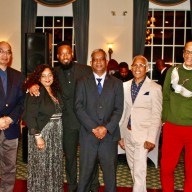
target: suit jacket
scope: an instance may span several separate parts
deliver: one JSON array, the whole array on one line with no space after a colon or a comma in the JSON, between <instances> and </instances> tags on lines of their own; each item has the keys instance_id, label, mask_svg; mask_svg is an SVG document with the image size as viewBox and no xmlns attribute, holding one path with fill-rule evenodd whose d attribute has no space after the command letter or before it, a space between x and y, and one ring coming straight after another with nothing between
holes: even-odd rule
<instances>
[{"instance_id":1,"label":"suit jacket","mask_svg":"<svg viewBox=\"0 0 192 192\"><path fill-rule=\"evenodd\" d=\"M29 96L31 95L28 93L25 100L24 107L23 119L26 123L29 130L29 134L36 134L41 132L41 131L44 127L49 121L51 117L55 112L55 105L44 86L41 86L40 89L40 96L37 97L33 96ZM63 106L63 104L61 95L58 94L58 99L61 106L62 108Z\"/></svg>"},{"instance_id":2,"label":"suit jacket","mask_svg":"<svg viewBox=\"0 0 192 192\"><path fill-rule=\"evenodd\" d=\"M158 80L158 84L160 84L163 88L163 86L165 79L167 71L169 68L168 67L163 71L164 72L160 74Z\"/></svg>"},{"instance_id":3,"label":"suit jacket","mask_svg":"<svg viewBox=\"0 0 192 192\"><path fill-rule=\"evenodd\" d=\"M23 111L23 105L25 93L22 91L22 87L24 79L24 78L20 72L12 68L8 67L7 68L7 94L5 95L1 79L0 80L0 117L7 116L9 116L13 121L12 125L11 123L9 127L9 128L4 131L5 137L8 139L14 139L19 137L20 129L20 122L19 122L21 114Z\"/></svg>"},{"instance_id":4,"label":"suit jacket","mask_svg":"<svg viewBox=\"0 0 192 192\"><path fill-rule=\"evenodd\" d=\"M124 110L121 121L120 120L121 137L124 138L125 132L127 128L129 117L131 116L131 129L135 141L140 142L148 141L155 144L156 137L161 123L162 101L162 95L161 86L160 86L156 83L147 77L146 78L134 102L135 103L132 103L131 92L131 85L133 80L128 81L123 84L124 88Z\"/></svg>"},{"instance_id":5,"label":"suit jacket","mask_svg":"<svg viewBox=\"0 0 192 192\"><path fill-rule=\"evenodd\" d=\"M123 109L123 86L121 81L113 76L107 75L104 82L103 89L101 95L99 95L94 75L92 74L87 77L83 78L82 80L78 81L76 92L76 101L75 99L76 112L81 124L80 134L81 132L84 136L92 134L92 129L98 126L102 125L107 128L107 134L103 140L118 141L120 138L119 121L120 121Z\"/></svg>"},{"instance_id":6,"label":"suit jacket","mask_svg":"<svg viewBox=\"0 0 192 192\"><path fill-rule=\"evenodd\" d=\"M57 72L61 88L62 88L62 92L63 100L65 106L65 110L63 112L63 128L66 129L80 129L80 125L79 121L76 116L74 106L74 101L76 86L77 80L92 73L92 71L91 67L86 65L80 64L73 62L73 65L71 69L63 70L62 66L56 67L56 72ZM67 81L66 76L67 76L69 71L72 73L72 80L69 82Z\"/></svg>"}]
</instances>

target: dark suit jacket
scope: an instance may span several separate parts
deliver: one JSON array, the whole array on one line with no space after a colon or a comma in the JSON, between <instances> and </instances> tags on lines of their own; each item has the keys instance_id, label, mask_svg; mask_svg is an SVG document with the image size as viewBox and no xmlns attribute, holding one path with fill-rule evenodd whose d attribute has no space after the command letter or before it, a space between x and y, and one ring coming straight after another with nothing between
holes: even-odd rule
<instances>
[{"instance_id":1,"label":"dark suit jacket","mask_svg":"<svg viewBox=\"0 0 192 192\"><path fill-rule=\"evenodd\" d=\"M36 97L34 96L30 96L30 94L28 93L25 100L24 109L23 119L26 123L28 128L29 128L29 134L33 134L40 133L41 131L48 122L49 121L51 116L55 113L55 105L45 88L42 85L40 88L40 96ZM63 107L62 99L61 96L58 95L58 99L60 103L61 107Z\"/></svg>"},{"instance_id":2,"label":"dark suit jacket","mask_svg":"<svg viewBox=\"0 0 192 192\"><path fill-rule=\"evenodd\" d=\"M63 100L65 106L65 110L63 112L63 128L66 129L80 129L80 124L76 116L74 106L74 101L76 86L77 80L92 73L92 71L91 67L86 65L80 64L73 62L73 66L71 69L63 70L62 66L56 67L56 72L57 72L61 88L62 88L62 92ZM69 83L66 78L66 77L69 71L70 72L72 73L72 79Z\"/></svg>"},{"instance_id":3,"label":"dark suit jacket","mask_svg":"<svg viewBox=\"0 0 192 192\"><path fill-rule=\"evenodd\" d=\"M113 76L107 75L104 82L103 89L101 95L98 94L97 86L95 80L93 73L87 77L83 78L82 80L78 81L76 92L76 99L75 103L76 107L76 112L82 126L81 125L80 133L84 135L93 134L92 129L98 126L102 125L107 128L108 132L103 140L118 141L120 138L119 122L123 111L123 85L121 81Z\"/></svg>"},{"instance_id":4,"label":"dark suit jacket","mask_svg":"<svg viewBox=\"0 0 192 192\"><path fill-rule=\"evenodd\" d=\"M0 117L7 116L9 116L13 121L9 128L4 131L5 137L8 139L14 139L19 137L20 130L20 126L19 121L21 114L23 111L23 105L25 93L22 91L22 87L24 79L24 78L20 72L12 68L8 67L7 68L7 93L5 97L3 86L0 78Z\"/></svg>"},{"instance_id":5,"label":"dark suit jacket","mask_svg":"<svg viewBox=\"0 0 192 192\"><path fill-rule=\"evenodd\" d=\"M163 87L163 86L165 79L167 71L169 68L168 67L163 71L162 75L160 72L160 75L158 79L158 82L157 83Z\"/></svg>"}]
</instances>

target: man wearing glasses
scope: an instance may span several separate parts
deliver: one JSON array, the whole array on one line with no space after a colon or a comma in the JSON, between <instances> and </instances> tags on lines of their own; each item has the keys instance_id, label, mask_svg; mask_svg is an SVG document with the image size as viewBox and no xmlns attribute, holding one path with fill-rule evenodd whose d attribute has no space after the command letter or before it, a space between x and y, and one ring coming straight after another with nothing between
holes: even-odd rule
<instances>
[{"instance_id":1,"label":"man wearing glasses","mask_svg":"<svg viewBox=\"0 0 192 192\"><path fill-rule=\"evenodd\" d=\"M173 67L168 70L165 81L163 89L163 108L162 119L164 124L163 131L162 157L161 160L161 179L163 192L174 192L174 171L179 159L181 151L185 146L185 173L184 192L190 192L192 189L192 162L191 164L192 156L192 41L190 41L185 44L185 46L183 54L184 62L181 66L177 67Z\"/></svg>"},{"instance_id":2,"label":"man wearing glasses","mask_svg":"<svg viewBox=\"0 0 192 192\"><path fill-rule=\"evenodd\" d=\"M161 86L156 83L147 77L146 74L149 68L147 59L140 54L133 59L133 63L131 67L134 78L131 80L123 84L124 88L124 111L120 123L121 135L121 139L119 142L120 146L125 150L128 164L130 168L133 181L133 192L146 192L146 182L147 160L147 156L148 152L154 148L157 134L161 124L162 98Z\"/></svg>"},{"instance_id":3,"label":"man wearing glasses","mask_svg":"<svg viewBox=\"0 0 192 192\"><path fill-rule=\"evenodd\" d=\"M16 160L18 143L18 139L20 131L20 124L19 122L20 116L23 110L24 92L23 94L22 87L23 81L22 74L14 69L9 67L12 59L12 52L11 47L8 42L1 41L0 44L0 173L1 177L0 186L0 192L12 192L14 187L16 172Z\"/></svg>"}]
</instances>

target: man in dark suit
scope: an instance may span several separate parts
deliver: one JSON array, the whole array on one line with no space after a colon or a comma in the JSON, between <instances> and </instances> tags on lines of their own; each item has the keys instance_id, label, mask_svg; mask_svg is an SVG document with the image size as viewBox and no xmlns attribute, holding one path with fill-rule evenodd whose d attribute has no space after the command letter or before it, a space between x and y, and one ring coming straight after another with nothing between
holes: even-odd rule
<instances>
[{"instance_id":1,"label":"man in dark suit","mask_svg":"<svg viewBox=\"0 0 192 192\"><path fill-rule=\"evenodd\" d=\"M124 82L126 82L132 79L133 77L132 71L128 69L130 68L129 67L127 63L125 62L121 62L119 65L119 71L116 72L112 75Z\"/></svg>"},{"instance_id":2,"label":"man in dark suit","mask_svg":"<svg viewBox=\"0 0 192 192\"><path fill-rule=\"evenodd\" d=\"M63 120L63 146L66 159L66 174L68 186L68 191L71 192L76 191L77 187L77 149L79 142L79 134L80 124L78 120L74 111L74 97L76 86L77 80L91 73L92 73L91 67L73 62L73 53L70 42L62 41L57 46L57 58L59 62L59 66L55 68L57 73L60 84L62 90L63 100L66 110L64 111L62 116ZM96 168L94 173L93 180L90 184L90 191L97 191L99 188L98 173L98 169ZM39 94L38 90L32 90L37 88L33 86L30 91L37 96Z\"/></svg>"},{"instance_id":3,"label":"man in dark suit","mask_svg":"<svg viewBox=\"0 0 192 192\"><path fill-rule=\"evenodd\" d=\"M170 66L165 64L165 61L162 59L158 59L156 62L156 67L159 73L158 82L157 83L163 87L163 86L165 79L167 71L168 70Z\"/></svg>"},{"instance_id":4,"label":"man in dark suit","mask_svg":"<svg viewBox=\"0 0 192 192\"><path fill-rule=\"evenodd\" d=\"M97 160L99 160L103 174L106 192L116 192L116 176L117 154L118 141L120 138L119 121L120 121L123 109L123 88L122 81L112 76L107 74L107 64L106 55L105 51L101 49L97 49L91 54L92 59L91 64L93 70L92 74L78 81L76 92L76 97L75 102L76 112L81 124L80 135L80 176L78 188L78 192L88 192L88 185L90 182L95 166L97 166Z\"/></svg>"},{"instance_id":5,"label":"man in dark suit","mask_svg":"<svg viewBox=\"0 0 192 192\"><path fill-rule=\"evenodd\" d=\"M22 74L18 71L7 66L11 63L12 57L12 53L11 46L6 42L2 41L0 44L0 103L0 172L1 176L0 189L1 192L12 192L14 187L16 172L16 162L18 143L18 139L20 131L20 124L19 122L20 116L23 110L24 94L22 90L23 79Z\"/></svg>"}]
</instances>

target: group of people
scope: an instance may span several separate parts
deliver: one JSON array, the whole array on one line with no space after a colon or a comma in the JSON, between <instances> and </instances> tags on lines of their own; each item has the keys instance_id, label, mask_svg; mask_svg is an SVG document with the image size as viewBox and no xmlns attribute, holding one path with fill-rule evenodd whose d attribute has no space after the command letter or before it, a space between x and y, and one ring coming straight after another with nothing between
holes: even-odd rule
<instances>
[{"instance_id":1,"label":"group of people","mask_svg":"<svg viewBox=\"0 0 192 192\"><path fill-rule=\"evenodd\" d=\"M54 69L50 65L44 64L38 66L35 70L25 81L20 72L9 67L12 57L12 51L9 43L2 41L0 45L0 94L1 98L0 103L0 171L1 175L0 192L13 192L16 170L16 160L19 132L19 120L23 119L26 123L29 130L28 143L28 191L63 191L64 171L63 158L65 154L66 161L66 174L68 186L68 191L89 192L99 191L98 164L101 166L106 192L116 192L116 176L118 148L118 144L125 150L128 164L130 168L133 181L133 192L146 192L147 153L154 148L158 131L163 123L163 137L161 167L161 178L163 192L174 192L174 170L178 162L182 148L185 147L185 181L184 188L185 192L192 191L191 176L192 133L192 120L190 113L192 98L191 76L192 64L192 40L186 43L183 54L185 63L178 67L172 67L168 70L163 87L163 96L161 86L147 77L149 66L147 59L141 55L134 57L131 67L133 78L126 82L115 77L107 72L108 63L106 52L102 49L95 49L91 55L91 67L73 62L73 53L70 43L62 42L57 45L57 55L60 65ZM77 185L77 148L80 143L80 167L79 180Z\"/></svg>"}]
</instances>

